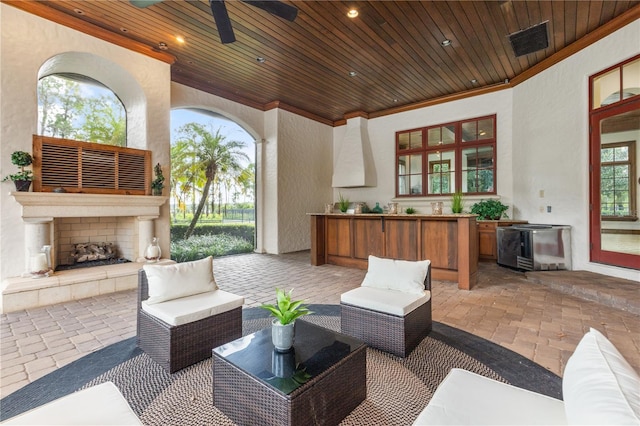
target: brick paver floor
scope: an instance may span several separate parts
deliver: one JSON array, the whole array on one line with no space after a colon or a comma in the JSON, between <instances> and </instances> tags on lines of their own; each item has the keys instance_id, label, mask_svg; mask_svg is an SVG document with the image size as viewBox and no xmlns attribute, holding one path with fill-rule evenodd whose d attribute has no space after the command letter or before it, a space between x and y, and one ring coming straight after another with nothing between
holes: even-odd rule
<instances>
[{"instance_id":1,"label":"brick paver floor","mask_svg":"<svg viewBox=\"0 0 640 426\"><path fill-rule=\"evenodd\" d=\"M489 263L480 263L478 284L470 291L458 290L456 283L433 280L433 320L470 332L510 349L561 375L567 360L582 336L591 327L599 329L612 341L635 369L640 373L640 315L628 309L585 299L582 295L595 293L607 283L608 293L603 298L615 297L640 304L639 283L580 272L548 273L554 285L545 285L544 273L533 273L536 278ZM5 396L33 381L89 353L136 334L136 291L127 291L45 307L1 315L0 396ZM294 296L310 303L325 304L338 304L341 293L360 285L366 271L329 265L315 267L309 264L309 251L282 255L251 254L231 256L215 259L214 271L219 288L245 296L245 309L274 301L274 287L294 289ZM568 292L558 288L558 279L582 290Z\"/></svg>"}]
</instances>

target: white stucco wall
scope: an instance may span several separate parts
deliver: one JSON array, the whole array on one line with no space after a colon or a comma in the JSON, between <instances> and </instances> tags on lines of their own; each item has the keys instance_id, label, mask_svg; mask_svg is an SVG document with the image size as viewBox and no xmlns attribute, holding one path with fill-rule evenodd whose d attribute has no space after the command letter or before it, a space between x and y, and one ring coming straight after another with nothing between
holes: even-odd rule
<instances>
[{"instance_id":1,"label":"white stucco wall","mask_svg":"<svg viewBox=\"0 0 640 426\"><path fill-rule=\"evenodd\" d=\"M278 253L293 252L310 248L310 221L307 212L323 212L323 205L331 199L332 157L332 131L331 127L279 109L278 118L278 171L277 175L278 189Z\"/></svg>"},{"instance_id":2,"label":"white stucco wall","mask_svg":"<svg viewBox=\"0 0 640 426\"><path fill-rule=\"evenodd\" d=\"M57 55L69 52L77 52L87 58L96 58L103 65L109 63L121 78L132 78L130 83L141 88L146 108L139 116L127 123L137 130L132 133L136 139L129 142L132 147L153 150L153 164L159 162L168 168L170 152L169 137L170 65L117 46L27 13L2 3L0 7L1 40L0 49L1 72L0 79L0 176L15 172L10 160L11 153L16 150L32 151L32 135L37 132L37 89L38 75L43 65ZM0 279L17 276L24 272L22 262L15 262L16 253L24 253L24 229L20 207L8 193L13 190L13 182L3 182L0 194L0 260ZM167 203L162 210L162 216L156 223L155 233L160 239L163 252L169 253L169 209Z\"/></svg>"},{"instance_id":3,"label":"white stucco wall","mask_svg":"<svg viewBox=\"0 0 640 426\"><path fill-rule=\"evenodd\" d=\"M640 281L640 272L589 262L589 187L588 80L589 76L618 63L640 52L640 21L636 21L519 85L513 89L514 119L513 145L514 157L514 200L521 212L521 216L533 223L550 223L571 225L573 269L590 271ZM546 212L546 206L552 206L551 214ZM544 198L540 198L540 190L544 190Z\"/></svg>"},{"instance_id":4,"label":"white stucco wall","mask_svg":"<svg viewBox=\"0 0 640 426\"><path fill-rule=\"evenodd\" d=\"M421 213L431 214L431 201L444 201L444 213L450 213L450 196L428 198L420 197L395 199L395 132L465 119L496 114L497 126L497 162L498 166L497 183L497 192L503 203L513 207L512 167L512 103L511 90L507 89L488 94L392 115L368 120L368 131L372 149L378 186L366 188L334 188L332 200L336 201L340 193L351 201L366 202L369 207L374 207L377 201L382 207L391 201L397 201L402 208L413 207ZM346 125L334 128L334 153L340 152L339 146L346 130ZM464 201L466 212L479 197L466 197ZM515 217L520 216L516 204ZM510 217L514 217L512 207L509 212ZM334 156L334 165L338 159Z\"/></svg>"}]
</instances>

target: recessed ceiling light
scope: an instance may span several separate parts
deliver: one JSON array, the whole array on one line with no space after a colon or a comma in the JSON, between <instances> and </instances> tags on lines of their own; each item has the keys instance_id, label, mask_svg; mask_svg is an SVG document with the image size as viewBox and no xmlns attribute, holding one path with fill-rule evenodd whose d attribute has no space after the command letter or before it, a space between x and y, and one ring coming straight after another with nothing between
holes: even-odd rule
<instances>
[{"instance_id":1,"label":"recessed ceiling light","mask_svg":"<svg viewBox=\"0 0 640 426\"><path fill-rule=\"evenodd\" d=\"M258 63L262 63L266 62L266 59L263 57L257 57L256 60Z\"/></svg>"},{"instance_id":2,"label":"recessed ceiling light","mask_svg":"<svg viewBox=\"0 0 640 426\"><path fill-rule=\"evenodd\" d=\"M347 14L348 17L352 19L358 16L359 13L357 9L350 9Z\"/></svg>"},{"instance_id":3,"label":"recessed ceiling light","mask_svg":"<svg viewBox=\"0 0 640 426\"><path fill-rule=\"evenodd\" d=\"M444 47L451 45L452 41L448 39L444 39L446 40L441 41L441 45Z\"/></svg>"},{"instance_id":4,"label":"recessed ceiling light","mask_svg":"<svg viewBox=\"0 0 640 426\"><path fill-rule=\"evenodd\" d=\"M168 50L168 46L167 44L163 42L159 42L158 44L158 48L163 51Z\"/></svg>"},{"instance_id":5,"label":"recessed ceiling light","mask_svg":"<svg viewBox=\"0 0 640 426\"><path fill-rule=\"evenodd\" d=\"M119 30L124 33L127 33L129 30L128 29L124 27L120 27Z\"/></svg>"},{"instance_id":6,"label":"recessed ceiling light","mask_svg":"<svg viewBox=\"0 0 640 426\"><path fill-rule=\"evenodd\" d=\"M395 103L399 102L397 101L399 100L394 98L392 101Z\"/></svg>"},{"instance_id":7,"label":"recessed ceiling light","mask_svg":"<svg viewBox=\"0 0 640 426\"><path fill-rule=\"evenodd\" d=\"M82 10L77 8L73 10L75 11L74 12L79 15L85 15L85 12Z\"/></svg>"},{"instance_id":8,"label":"recessed ceiling light","mask_svg":"<svg viewBox=\"0 0 640 426\"><path fill-rule=\"evenodd\" d=\"M473 79L469 81L473 84L476 84L477 83L477 79Z\"/></svg>"},{"instance_id":9,"label":"recessed ceiling light","mask_svg":"<svg viewBox=\"0 0 640 426\"><path fill-rule=\"evenodd\" d=\"M357 72L353 71L351 71L348 73L350 77L354 77L357 76Z\"/></svg>"},{"instance_id":10,"label":"recessed ceiling light","mask_svg":"<svg viewBox=\"0 0 640 426\"><path fill-rule=\"evenodd\" d=\"M181 44L185 43L185 40L183 36L177 35L176 37L176 41Z\"/></svg>"}]
</instances>

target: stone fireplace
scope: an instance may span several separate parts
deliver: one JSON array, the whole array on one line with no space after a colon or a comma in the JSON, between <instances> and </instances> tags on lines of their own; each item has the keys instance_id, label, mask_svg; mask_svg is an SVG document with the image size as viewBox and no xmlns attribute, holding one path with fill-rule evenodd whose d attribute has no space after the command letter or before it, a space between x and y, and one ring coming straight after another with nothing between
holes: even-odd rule
<instances>
[{"instance_id":1,"label":"stone fireplace","mask_svg":"<svg viewBox=\"0 0 640 426\"><path fill-rule=\"evenodd\" d=\"M25 224L24 241L25 250L21 258L15 260L24 263L24 272L21 277L9 278L2 292L2 312L46 305L135 287L137 283L137 272L144 261L144 252L155 233L155 219L160 218L160 207L167 201L167 197L158 196L31 192L15 192L11 194L22 207L22 218ZM120 255L133 263L103 266L56 272L46 278L32 279L29 273L30 254L47 245L51 247L51 267L67 264L74 244L86 242L110 242L117 245Z\"/></svg>"}]
</instances>

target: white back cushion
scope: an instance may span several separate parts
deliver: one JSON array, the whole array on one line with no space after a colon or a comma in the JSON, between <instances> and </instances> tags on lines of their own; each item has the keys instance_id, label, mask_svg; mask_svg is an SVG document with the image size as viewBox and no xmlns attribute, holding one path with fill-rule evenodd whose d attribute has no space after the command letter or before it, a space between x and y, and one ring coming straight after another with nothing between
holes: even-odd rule
<instances>
[{"instance_id":1,"label":"white back cushion","mask_svg":"<svg viewBox=\"0 0 640 426\"><path fill-rule=\"evenodd\" d=\"M598 331L592 328L581 340L567 363L563 378L563 396L568 424L640 424L640 377L608 339Z\"/></svg>"},{"instance_id":2,"label":"white back cushion","mask_svg":"<svg viewBox=\"0 0 640 426\"><path fill-rule=\"evenodd\" d=\"M149 298L145 301L149 305L197 294L216 290L218 288L213 275L212 255L207 258L195 261L165 265L144 265L143 268L147 276L149 287Z\"/></svg>"},{"instance_id":3,"label":"white back cushion","mask_svg":"<svg viewBox=\"0 0 640 426\"><path fill-rule=\"evenodd\" d=\"M380 258L370 255L368 259L368 270L361 286L393 290L422 295L425 289L424 283L430 262L429 260L419 261L409 261Z\"/></svg>"}]
</instances>

